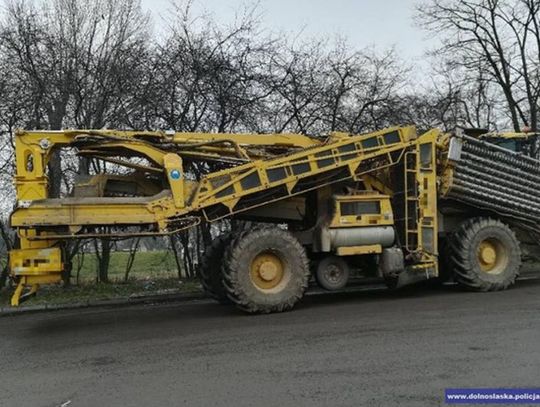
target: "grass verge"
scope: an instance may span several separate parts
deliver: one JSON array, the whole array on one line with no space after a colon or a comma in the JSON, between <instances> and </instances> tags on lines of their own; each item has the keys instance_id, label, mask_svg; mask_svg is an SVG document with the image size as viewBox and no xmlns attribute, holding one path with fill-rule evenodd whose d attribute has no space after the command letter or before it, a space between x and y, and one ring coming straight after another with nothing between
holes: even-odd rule
<instances>
[{"instance_id":1,"label":"grass verge","mask_svg":"<svg viewBox=\"0 0 540 407\"><path fill-rule=\"evenodd\" d=\"M131 280L127 282L116 282L105 284L83 284L66 287L55 285L41 287L37 296L29 299L22 304L21 307L25 306L71 304L92 301L122 299L152 295L191 293L198 293L202 291L199 282L194 280L180 281L177 279L157 279L155 280ZM5 289L0 292L0 307L9 306L12 289Z\"/></svg>"},{"instance_id":2,"label":"grass verge","mask_svg":"<svg viewBox=\"0 0 540 407\"><path fill-rule=\"evenodd\" d=\"M72 273L72 285L68 287L58 285L44 286L38 291L38 295L27 300L21 306L72 304L81 302L120 299L150 295L190 293L197 293L203 291L197 279L179 279L178 272L174 258L169 252L160 251L137 253L132 269L129 274L129 279L124 281L126 265L129 254L124 252L112 252L109 271L110 284L96 283L96 257L92 254L85 254L82 262L77 282L76 269ZM3 289L0 293L0 307L8 306L13 289ZM73 262L75 269L77 259Z\"/></svg>"}]
</instances>

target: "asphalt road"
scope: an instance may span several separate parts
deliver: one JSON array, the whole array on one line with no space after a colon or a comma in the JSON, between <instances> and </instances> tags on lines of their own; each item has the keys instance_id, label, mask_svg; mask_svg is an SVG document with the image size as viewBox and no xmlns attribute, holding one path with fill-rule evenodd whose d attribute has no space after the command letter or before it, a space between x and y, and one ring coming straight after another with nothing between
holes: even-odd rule
<instances>
[{"instance_id":1,"label":"asphalt road","mask_svg":"<svg viewBox=\"0 0 540 407\"><path fill-rule=\"evenodd\" d=\"M434 290L415 288L397 294L381 290L308 297L294 312L261 316L246 316L231 308L204 301L153 306L58 312L0 318L0 405L7 406L191 406L444 406L443 396L445 387L540 387L540 280L526 280L507 292L482 294L461 292L455 286Z\"/></svg>"}]
</instances>

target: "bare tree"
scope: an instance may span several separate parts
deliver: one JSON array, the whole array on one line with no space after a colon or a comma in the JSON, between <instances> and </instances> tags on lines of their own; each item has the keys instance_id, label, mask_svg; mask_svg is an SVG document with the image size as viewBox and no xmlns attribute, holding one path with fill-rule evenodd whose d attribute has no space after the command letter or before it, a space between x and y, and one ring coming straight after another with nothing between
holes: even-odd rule
<instances>
[{"instance_id":1,"label":"bare tree","mask_svg":"<svg viewBox=\"0 0 540 407\"><path fill-rule=\"evenodd\" d=\"M93 239L93 246L94 252L96 256L97 261L96 268L96 281L100 283L109 283L109 269L111 257L111 253L113 248L113 242L109 239ZM110 228L106 227L101 227L101 233L109 233Z\"/></svg>"},{"instance_id":2,"label":"bare tree","mask_svg":"<svg viewBox=\"0 0 540 407\"><path fill-rule=\"evenodd\" d=\"M540 69L540 22L538 14L540 3L535 0L433 0L422 3L418 8L418 22L432 32L437 33L443 41L443 46L437 52L446 56L454 66L464 68L470 73L485 73L484 77L476 76L485 83L494 83L498 86L511 125L517 132L525 125L536 131L538 127L538 99L540 95L540 83L539 79Z\"/></svg>"},{"instance_id":3,"label":"bare tree","mask_svg":"<svg viewBox=\"0 0 540 407\"><path fill-rule=\"evenodd\" d=\"M148 16L142 13L139 0L99 0L91 2L80 0L58 0L37 3L20 0L8 1L0 29L0 64L11 66L6 96L11 95L9 89L17 89L16 95L0 102L1 131L11 135L15 125L30 128L60 129L67 126L75 126L85 128L124 127L139 100L137 96L139 80L148 54ZM85 160L61 160L58 152L54 152L49 164L50 196L60 196L62 191L67 192L73 179L67 179L66 175L78 173L88 173L89 167ZM106 269L110 250L109 241L95 245L100 254L99 281L107 281ZM3 162L11 162L12 157L6 157ZM8 141L9 137L2 137L2 142ZM62 161L69 167L61 167ZM75 255L75 250L68 250Z\"/></svg>"},{"instance_id":4,"label":"bare tree","mask_svg":"<svg viewBox=\"0 0 540 407\"><path fill-rule=\"evenodd\" d=\"M441 63L433 72L429 82L410 91L394 99L391 110L387 117L390 122L415 124L421 130L427 130L436 127L449 131L459 127L471 127L492 129L496 130L501 122L502 110L495 84L484 80L485 72L467 72Z\"/></svg>"},{"instance_id":5,"label":"bare tree","mask_svg":"<svg viewBox=\"0 0 540 407\"><path fill-rule=\"evenodd\" d=\"M6 284L8 278L9 272L9 265L7 259L7 252L12 249L14 245L15 239L14 233L8 229L4 222L0 218L0 236L3 247L0 247L0 253L3 251L4 255L0 257L1 261L0 262L0 288L3 288Z\"/></svg>"},{"instance_id":6,"label":"bare tree","mask_svg":"<svg viewBox=\"0 0 540 407\"><path fill-rule=\"evenodd\" d=\"M398 55L393 48L383 52L376 52L370 48L356 53L353 60L356 67L356 70L350 92L345 95L345 102L343 107L342 118L343 125L341 129L352 133L356 133L392 125L399 124L403 122L398 116L392 120L392 113L395 112L396 101L408 87L408 75L410 68ZM340 58L333 58L334 61L340 61Z\"/></svg>"},{"instance_id":7,"label":"bare tree","mask_svg":"<svg viewBox=\"0 0 540 407\"><path fill-rule=\"evenodd\" d=\"M400 123L409 118L404 90L409 69L394 50L352 49L344 41L292 40L266 32L261 28L257 6L242 8L233 24L218 24L212 16L195 14L190 0L178 4L161 37L151 36L148 16L141 12L140 0L7 0L0 23L0 92L0 186L10 185L13 166L12 131L17 127L51 129L67 127L102 128L173 129L177 131L242 132L299 132L313 135L336 131L360 132L390 124ZM171 238L170 245L174 252L180 274L194 276L198 264L216 229L202 224L195 230ZM49 174L52 181L51 196L63 196L70 193L78 174L93 175L105 169L100 161L89 162L64 153L52 158ZM89 241L98 258L98 281L108 281L108 267L113 246L110 240ZM186 161L186 171L195 179L214 169L210 164L194 165ZM77 245L67 250L73 257L77 252ZM133 263L130 256L125 276Z\"/></svg>"},{"instance_id":8,"label":"bare tree","mask_svg":"<svg viewBox=\"0 0 540 407\"><path fill-rule=\"evenodd\" d=\"M129 278L129 275L133 267L134 261L140 245L141 237L136 237L138 238L131 239L130 244L128 251L128 258L126 262L125 269L124 278L124 282L127 282Z\"/></svg>"},{"instance_id":9,"label":"bare tree","mask_svg":"<svg viewBox=\"0 0 540 407\"><path fill-rule=\"evenodd\" d=\"M119 125L118 116L129 114L131 98L127 94L137 82L133 77L137 70L137 60L145 56L147 18L141 13L139 0L99 0L92 2L80 0L57 0L36 4L22 0L10 0L7 4L0 30L0 49L5 59L10 61L16 68L21 87L27 95L29 115L25 121L25 126L31 128L60 129L65 126L76 125L82 127L101 127L108 124ZM50 160L50 196L60 196L62 171L57 154Z\"/></svg>"}]
</instances>

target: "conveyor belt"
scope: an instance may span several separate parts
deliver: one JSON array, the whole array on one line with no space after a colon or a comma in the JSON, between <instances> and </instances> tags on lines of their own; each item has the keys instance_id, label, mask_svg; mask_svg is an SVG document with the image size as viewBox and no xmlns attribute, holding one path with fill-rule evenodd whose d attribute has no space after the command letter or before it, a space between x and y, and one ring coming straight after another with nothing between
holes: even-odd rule
<instances>
[{"instance_id":1,"label":"conveyor belt","mask_svg":"<svg viewBox=\"0 0 540 407\"><path fill-rule=\"evenodd\" d=\"M493 144L466 136L456 136L451 141L451 145L449 149L449 159L455 163L451 186L444 197L462 202L472 206L492 210L500 214L520 219L529 223L540 224L540 161L497 146Z\"/></svg>"}]
</instances>

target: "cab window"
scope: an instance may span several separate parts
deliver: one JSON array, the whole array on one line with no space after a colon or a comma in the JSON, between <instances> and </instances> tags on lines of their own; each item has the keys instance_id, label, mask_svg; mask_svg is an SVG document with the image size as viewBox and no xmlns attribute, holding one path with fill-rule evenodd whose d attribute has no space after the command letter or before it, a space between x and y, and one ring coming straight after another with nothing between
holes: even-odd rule
<instances>
[{"instance_id":1,"label":"cab window","mask_svg":"<svg viewBox=\"0 0 540 407\"><path fill-rule=\"evenodd\" d=\"M340 202L340 208L341 216L359 215L372 214L380 214L380 201L357 201L355 202Z\"/></svg>"}]
</instances>

